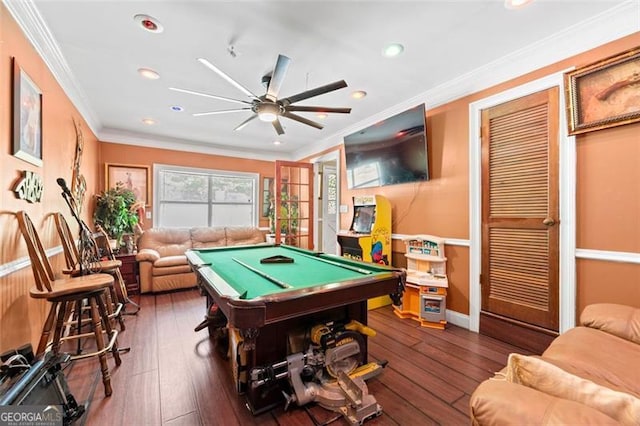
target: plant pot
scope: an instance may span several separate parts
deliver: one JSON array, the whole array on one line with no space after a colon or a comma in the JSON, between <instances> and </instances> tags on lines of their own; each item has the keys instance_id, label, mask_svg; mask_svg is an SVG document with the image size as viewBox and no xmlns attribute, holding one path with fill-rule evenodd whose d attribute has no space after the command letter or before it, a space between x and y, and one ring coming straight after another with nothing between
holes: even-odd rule
<instances>
[{"instance_id":1,"label":"plant pot","mask_svg":"<svg viewBox=\"0 0 640 426\"><path fill-rule=\"evenodd\" d=\"M265 235L266 242L271 244L275 244L276 242L276 235L273 233L269 233ZM280 244L285 244L286 235L281 233Z\"/></svg>"}]
</instances>

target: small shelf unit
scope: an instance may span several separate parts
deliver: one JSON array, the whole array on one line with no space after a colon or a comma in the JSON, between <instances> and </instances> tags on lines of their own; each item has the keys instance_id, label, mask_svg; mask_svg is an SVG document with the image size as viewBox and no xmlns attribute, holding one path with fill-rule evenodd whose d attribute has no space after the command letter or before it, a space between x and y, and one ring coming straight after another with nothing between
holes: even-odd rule
<instances>
[{"instance_id":1,"label":"small shelf unit","mask_svg":"<svg viewBox=\"0 0 640 426\"><path fill-rule=\"evenodd\" d=\"M414 235L405 239L406 250L405 255L407 262L407 277L401 305L394 305L394 313L401 318L408 318L418 321L421 326L440 329L444 329L446 324L446 300L448 284L448 279L446 273L446 258L444 254L444 239L428 235Z\"/></svg>"}]
</instances>

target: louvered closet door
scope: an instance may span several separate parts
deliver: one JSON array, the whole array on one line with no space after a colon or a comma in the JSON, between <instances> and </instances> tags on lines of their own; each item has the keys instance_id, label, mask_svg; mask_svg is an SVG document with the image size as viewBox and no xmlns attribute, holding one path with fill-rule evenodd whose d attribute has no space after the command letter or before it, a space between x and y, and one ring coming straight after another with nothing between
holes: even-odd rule
<instances>
[{"instance_id":1,"label":"louvered closet door","mask_svg":"<svg viewBox=\"0 0 640 426\"><path fill-rule=\"evenodd\" d=\"M553 88L482 111L482 152L483 224L482 279L482 311L552 330L558 330L558 244L559 239L558 172L558 88Z\"/></svg>"}]
</instances>

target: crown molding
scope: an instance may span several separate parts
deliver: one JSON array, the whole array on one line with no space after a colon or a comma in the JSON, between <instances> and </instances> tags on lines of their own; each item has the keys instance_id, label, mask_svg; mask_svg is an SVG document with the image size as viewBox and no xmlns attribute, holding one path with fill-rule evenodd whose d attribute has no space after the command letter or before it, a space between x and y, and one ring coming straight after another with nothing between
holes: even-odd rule
<instances>
[{"instance_id":1,"label":"crown molding","mask_svg":"<svg viewBox=\"0 0 640 426\"><path fill-rule=\"evenodd\" d=\"M87 97L80 86L76 83L76 79L60 49L33 0L1 0L25 35L47 66L67 96L82 116L93 133L99 135L102 125L97 115L88 102Z\"/></svg>"},{"instance_id":2,"label":"crown molding","mask_svg":"<svg viewBox=\"0 0 640 426\"><path fill-rule=\"evenodd\" d=\"M494 61L382 111L315 143L313 147L301 148L292 154L297 159L308 157L341 144L345 136L424 102L428 110L472 94L568 58L607 43L640 31L640 0L626 0L620 4L592 18L579 23Z\"/></svg>"},{"instance_id":3,"label":"crown molding","mask_svg":"<svg viewBox=\"0 0 640 426\"><path fill-rule=\"evenodd\" d=\"M293 160L289 153L274 152L250 150L230 149L229 147L182 140L177 138L155 137L144 134L140 134L107 128L102 130L99 138L101 142L140 146L154 148L214 155L266 161L285 160Z\"/></svg>"},{"instance_id":4,"label":"crown molding","mask_svg":"<svg viewBox=\"0 0 640 426\"><path fill-rule=\"evenodd\" d=\"M426 103L428 110L433 108L509 80L614 40L640 31L640 0L627 0L596 16L523 48L477 69L409 99L318 141L311 146L299 149L289 154L258 152L247 152L216 147L208 147L194 141L182 141L160 138L151 139L104 129L97 115L90 105L82 89L76 84L76 80L61 51L38 10L33 0L2 0L4 4L48 67L62 88L99 140L125 144L138 144L143 141L145 146L220 155L269 160L275 158L298 159L308 157L343 143L343 137L421 103Z\"/></svg>"}]
</instances>

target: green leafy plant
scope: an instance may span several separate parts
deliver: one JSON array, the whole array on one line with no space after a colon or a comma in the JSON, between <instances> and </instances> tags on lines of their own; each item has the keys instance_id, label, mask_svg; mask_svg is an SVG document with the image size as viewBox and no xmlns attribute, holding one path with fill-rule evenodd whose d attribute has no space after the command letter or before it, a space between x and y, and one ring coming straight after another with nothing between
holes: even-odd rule
<instances>
[{"instance_id":1,"label":"green leafy plant","mask_svg":"<svg viewBox=\"0 0 640 426\"><path fill-rule=\"evenodd\" d=\"M102 192L96 198L96 207L93 218L95 225L101 225L110 237L117 240L119 248L123 233L133 233L135 228L139 221L136 209L139 203L137 201L133 191L124 187L122 183L118 182L115 187Z\"/></svg>"},{"instance_id":2,"label":"green leafy plant","mask_svg":"<svg viewBox=\"0 0 640 426\"><path fill-rule=\"evenodd\" d=\"M281 235L286 236L286 244L292 244L297 233L298 229L298 219L299 215L298 198L297 196L290 196L288 192L288 185L284 182L281 189L279 213L280 221L280 231ZM275 232L275 224L276 202L275 197L273 194L270 198L270 204L268 212L270 231L273 235Z\"/></svg>"}]
</instances>

